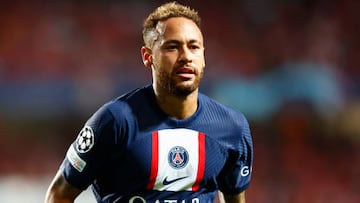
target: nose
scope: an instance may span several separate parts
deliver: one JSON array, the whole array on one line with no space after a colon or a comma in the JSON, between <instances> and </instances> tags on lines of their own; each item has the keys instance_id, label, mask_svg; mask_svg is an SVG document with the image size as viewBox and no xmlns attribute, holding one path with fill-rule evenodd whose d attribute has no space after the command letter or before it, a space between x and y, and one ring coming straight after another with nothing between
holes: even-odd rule
<instances>
[{"instance_id":1,"label":"nose","mask_svg":"<svg viewBox=\"0 0 360 203\"><path fill-rule=\"evenodd\" d=\"M190 49L186 46L183 46L180 50L179 57L179 61L185 63L193 62L192 61L192 53Z\"/></svg>"}]
</instances>

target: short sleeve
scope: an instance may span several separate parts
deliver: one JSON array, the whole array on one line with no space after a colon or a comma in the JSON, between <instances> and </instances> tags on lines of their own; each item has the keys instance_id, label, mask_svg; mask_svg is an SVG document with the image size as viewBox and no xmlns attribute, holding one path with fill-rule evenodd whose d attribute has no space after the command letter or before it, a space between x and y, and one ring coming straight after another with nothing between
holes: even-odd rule
<instances>
[{"instance_id":1,"label":"short sleeve","mask_svg":"<svg viewBox=\"0 0 360 203\"><path fill-rule=\"evenodd\" d=\"M251 180L253 159L253 145L249 125L246 119L244 118L242 127L241 134L238 145L235 147L229 149L228 154L229 157L226 163L224 168L219 177L219 187L222 192L226 194L237 194L247 189L249 185Z\"/></svg>"},{"instance_id":2,"label":"short sleeve","mask_svg":"<svg viewBox=\"0 0 360 203\"><path fill-rule=\"evenodd\" d=\"M116 124L110 111L104 105L87 121L72 144L69 147L65 158L60 167L62 174L69 183L80 189L85 189L92 183L101 167L102 163L106 160L106 152L114 140L110 138L116 133Z\"/></svg>"}]
</instances>

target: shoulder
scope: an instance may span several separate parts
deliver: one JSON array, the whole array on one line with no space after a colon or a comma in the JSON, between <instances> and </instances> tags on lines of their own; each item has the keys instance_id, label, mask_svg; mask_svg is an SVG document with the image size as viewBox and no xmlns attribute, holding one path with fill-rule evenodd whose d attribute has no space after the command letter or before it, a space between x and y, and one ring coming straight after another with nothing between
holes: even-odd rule
<instances>
[{"instance_id":1,"label":"shoulder","mask_svg":"<svg viewBox=\"0 0 360 203\"><path fill-rule=\"evenodd\" d=\"M200 95L199 99L202 104L202 111L207 122L207 126L212 126L208 128L213 132L217 132L215 137L222 138L219 140L226 142L228 146L232 146L236 148L242 148L245 142L251 143L251 134L249 124L247 119L242 112L221 103L215 100L204 95Z\"/></svg>"},{"instance_id":2,"label":"shoulder","mask_svg":"<svg viewBox=\"0 0 360 203\"><path fill-rule=\"evenodd\" d=\"M134 111L137 107L135 106L140 106L146 97L148 87L144 87L142 88L138 88L130 91L106 103L99 108L88 120L85 125L90 127L98 134L102 134L105 129L118 129L122 126L126 126L127 120L131 120L134 116Z\"/></svg>"},{"instance_id":3,"label":"shoulder","mask_svg":"<svg viewBox=\"0 0 360 203\"><path fill-rule=\"evenodd\" d=\"M103 116L107 115L111 117L116 120L118 120L127 116L131 115L133 110L138 107L142 105L145 100L149 97L150 86L144 86L146 87L138 88L134 89L112 100L105 104L101 107L99 109L95 114L99 114Z\"/></svg>"},{"instance_id":4,"label":"shoulder","mask_svg":"<svg viewBox=\"0 0 360 203\"><path fill-rule=\"evenodd\" d=\"M231 107L213 99L203 94L199 94L199 100L201 103L203 109L204 107L204 111L208 113L209 114L214 114L215 116L232 123L232 124L236 123L239 126L248 125L247 120L243 113Z\"/></svg>"}]
</instances>

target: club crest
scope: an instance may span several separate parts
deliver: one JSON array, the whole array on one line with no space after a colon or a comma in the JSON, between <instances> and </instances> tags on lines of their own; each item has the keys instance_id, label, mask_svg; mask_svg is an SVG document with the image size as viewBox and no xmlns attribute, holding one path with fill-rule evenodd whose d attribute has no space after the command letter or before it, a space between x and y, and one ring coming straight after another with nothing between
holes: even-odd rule
<instances>
[{"instance_id":1,"label":"club crest","mask_svg":"<svg viewBox=\"0 0 360 203\"><path fill-rule=\"evenodd\" d=\"M180 146L176 146L170 149L168 156L168 161L171 167L176 169L180 169L185 167L187 164L189 160L189 156L188 153L185 148L184 148Z\"/></svg>"}]
</instances>

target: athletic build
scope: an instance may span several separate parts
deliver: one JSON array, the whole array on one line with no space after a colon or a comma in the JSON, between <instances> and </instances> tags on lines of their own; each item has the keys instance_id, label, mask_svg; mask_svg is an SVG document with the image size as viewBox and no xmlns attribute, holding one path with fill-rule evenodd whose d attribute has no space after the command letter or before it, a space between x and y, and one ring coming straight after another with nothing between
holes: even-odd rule
<instances>
[{"instance_id":1,"label":"athletic build","mask_svg":"<svg viewBox=\"0 0 360 203\"><path fill-rule=\"evenodd\" d=\"M86 123L73 144L69 147L66 156L47 193L45 202L73 202L82 191L91 185L98 202L163 202L184 203L213 202L218 190L223 191L226 202L245 202L245 191L250 183L253 155L252 142L248 123L243 115L217 102L198 92L199 85L202 78L205 65L203 40L200 28L200 19L195 11L176 3L169 3L158 8L145 20L143 33L145 45L141 50L144 65L153 71L153 84L134 90L102 106Z\"/></svg>"}]
</instances>

